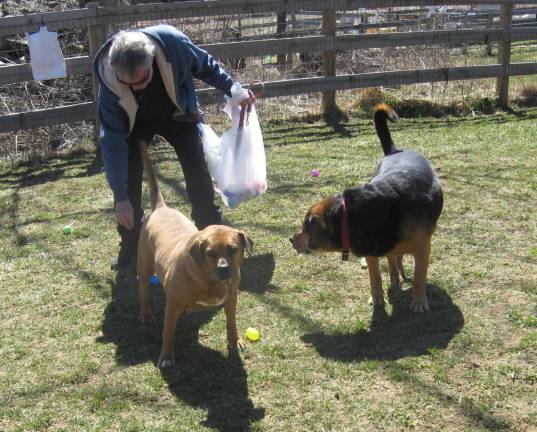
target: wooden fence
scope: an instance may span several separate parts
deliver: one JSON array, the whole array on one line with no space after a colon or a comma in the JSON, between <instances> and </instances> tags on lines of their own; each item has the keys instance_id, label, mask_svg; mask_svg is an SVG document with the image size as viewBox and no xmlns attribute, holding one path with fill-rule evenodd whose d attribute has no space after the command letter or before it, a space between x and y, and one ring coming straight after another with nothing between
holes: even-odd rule
<instances>
[{"instance_id":1,"label":"wooden fence","mask_svg":"<svg viewBox=\"0 0 537 432\"><path fill-rule=\"evenodd\" d=\"M107 25L132 22L222 16L282 12L292 13L307 10L317 10L323 13L322 34L310 36L241 41L204 45L218 59L273 55L303 52L323 52L323 76L265 82L265 98L295 95L314 92L323 92L323 108L326 114L334 111L336 90L433 82L497 78L497 95L502 105L507 105L509 76L537 74L537 63L510 63L511 41L537 40L537 27L512 27L513 6L517 4L526 5L537 5L537 1L473 0L309 0L212 0L126 6L102 6L97 3L88 3L85 9L21 16L0 18L0 36L34 32L43 24L50 29L88 28L89 55L66 58L67 75L92 73L91 58L104 40ZM443 30L362 34L337 34L336 11L355 10L359 8L375 9L395 7L446 5L500 5L498 27L457 30ZM493 65L367 73L336 76L335 55L336 51L376 48L487 43L499 43L498 63ZM0 133L96 119L95 101L54 108L0 116ZM30 64L17 64L0 67L0 85L33 80ZM96 83L93 79L94 99L96 94ZM204 89L201 93L211 93L215 90Z\"/></svg>"}]
</instances>

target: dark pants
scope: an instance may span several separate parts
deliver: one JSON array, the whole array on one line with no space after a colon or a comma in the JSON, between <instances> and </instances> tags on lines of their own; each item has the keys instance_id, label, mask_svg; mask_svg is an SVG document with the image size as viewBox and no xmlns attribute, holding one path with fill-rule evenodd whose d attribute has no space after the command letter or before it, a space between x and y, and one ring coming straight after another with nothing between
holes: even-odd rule
<instances>
[{"instance_id":1,"label":"dark pants","mask_svg":"<svg viewBox=\"0 0 537 432\"><path fill-rule=\"evenodd\" d=\"M221 223L221 209L214 204L214 191L212 182L205 159L198 129L194 122L168 120L155 120L136 123L134 128L127 140L129 148L127 191L129 199L134 210L134 229L130 231L118 224L118 231L125 246L136 248L143 215L141 201L143 173L143 163L138 147L140 139L150 144L155 134L161 135L172 145L178 157L185 178L188 197L192 205L192 211L191 216L199 230L209 225Z\"/></svg>"}]
</instances>

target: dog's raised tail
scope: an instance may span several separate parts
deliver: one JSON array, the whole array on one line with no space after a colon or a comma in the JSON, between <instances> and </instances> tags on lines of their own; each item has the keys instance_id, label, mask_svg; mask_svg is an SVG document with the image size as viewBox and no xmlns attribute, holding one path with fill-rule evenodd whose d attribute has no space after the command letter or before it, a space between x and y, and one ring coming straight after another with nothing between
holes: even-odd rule
<instances>
[{"instance_id":1,"label":"dog's raised tail","mask_svg":"<svg viewBox=\"0 0 537 432\"><path fill-rule=\"evenodd\" d=\"M387 123L388 119L393 122L397 122L399 118L393 108L386 104L382 103L375 106L373 114L373 119L376 131L381 143L385 156L395 150L395 145L392 139Z\"/></svg>"},{"instance_id":2,"label":"dog's raised tail","mask_svg":"<svg viewBox=\"0 0 537 432\"><path fill-rule=\"evenodd\" d=\"M157 208L165 206L164 200L159 188L155 170L154 169L153 164L148 151L148 145L144 141L140 141L139 144L140 153L141 153L143 161L144 169L146 173L146 179L148 183L150 189L151 209L154 210Z\"/></svg>"}]
</instances>

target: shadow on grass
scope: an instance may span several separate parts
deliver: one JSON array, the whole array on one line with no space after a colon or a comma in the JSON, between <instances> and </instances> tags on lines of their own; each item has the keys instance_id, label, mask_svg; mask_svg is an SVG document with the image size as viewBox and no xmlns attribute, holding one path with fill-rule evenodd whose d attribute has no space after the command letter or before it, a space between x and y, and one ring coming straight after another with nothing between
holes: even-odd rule
<instances>
[{"instance_id":1,"label":"shadow on grass","mask_svg":"<svg viewBox=\"0 0 537 432\"><path fill-rule=\"evenodd\" d=\"M307 141L321 140L330 139L338 137L345 138L350 138L361 135L364 133L372 135L374 131L366 130L363 123L340 123L331 127L323 125L309 126L305 130L302 123L297 126L288 126L268 129L264 132L263 136L266 148L277 147L285 147L293 145L300 145Z\"/></svg>"},{"instance_id":2,"label":"shadow on grass","mask_svg":"<svg viewBox=\"0 0 537 432\"><path fill-rule=\"evenodd\" d=\"M88 164L87 159L82 157L69 160L61 159L28 166L21 165L6 171L0 175L0 185L15 186L21 188L30 187L53 182L63 179L77 178L84 177L83 173L72 175L67 173L70 169L80 168Z\"/></svg>"},{"instance_id":3,"label":"shadow on grass","mask_svg":"<svg viewBox=\"0 0 537 432\"><path fill-rule=\"evenodd\" d=\"M338 333L314 332L303 335L301 340L314 346L321 356L339 361L347 362L360 361L368 359L387 360L395 360L411 356L418 356L426 354L432 348L444 349L453 338L462 328L464 324L464 318L460 310L452 301L449 295L435 286L428 285L428 294L431 310L424 314L417 314L409 311L410 299L410 290L389 290L388 297L393 307L393 313L389 317L383 307L378 307L373 310L372 321L369 329L360 330L354 333Z\"/></svg>"},{"instance_id":4,"label":"shadow on grass","mask_svg":"<svg viewBox=\"0 0 537 432\"><path fill-rule=\"evenodd\" d=\"M104 172L104 165L100 151L94 154L93 158L88 166L87 165L86 174L88 176L93 176L101 173Z\"/></svg>"},{"instance_id":5,"label":"shadow on grass","mask_svg":"<svg viewBox=\"0 0 537 432\"><path fill-rule=\"evenodd\" d=\"M12 169L0 174L0 185L13 188L11 195L11 204L5 204L0 212L0 216L7 214L8 222L5 226L10 227L15 239L15 244L19 247L26 246L29 242L29 238L23 231L21 227L32 224L37 219L27 219L23 223L19 223L18 218L19 208L21 204L21 192L26 188L31 188L36 186L55 182L61 179L68 179L81 177L84 176L80 174L75 175L65 174L70 170L84 166L88 162L83 156L70 159L62 158L52 164L48 161L41 164L34 163L24 164L21 163Z\"/></svg>"},{"instance_id":6,"label":"shadow on grass","mask_svg":"<svg viewBox=\"0 0 537 432\"><path fill-rule=\"evenodd\" d=\"M275 124L264 130L264 140L267 148L299 144L303 144L305 139L312 141L316 139L320 140L338 136L346 138L372 136L377 135L370 120L365 118L352 118L348 121L340 123L331 128L323 123L315 124L304 129L304 122L296 122L297 127L292 127L288 124L281 125ZM535 110L511 110L507 112L511 117L494 115L449 117L437 118L428 117L416 118L403 118L400 126L394 125L390 128L395 135L399 130L410 131L432 130L449 126L458 126L480 124L489 124L493 125L505 123L512 123L522 121L531 121L537 118Z\"/></svg>"},{"instance_id":7,"label":"shadow on grass","mask_svg":"<svg viewBox=\"0 0 537 432\"><path fill-rule=\"evenodd\" d=\"M12 188L11 199L11 204L7 204L7 201L0 211L0 216L7 215L8 219L6 226L10 228L15 239L15 244L19 247L23 247L29 244L30 238L23 231L21 227L30 225L37 221L52 221L52 217L46 220L33 218L24 220L24 222L20 223L18 214L21 203L21 194L25 189L29 189L37 186L55 182L62 180L84 177L85 175L81 173L74 174L69 171L81 168L88 164L87 154L83 151L56 156L52 160L43 159L33 160L13 164L12 168L4 171L0 175L0 187Z\"/></svg>"},{"instance_id":8,"label":"shadow on grass","mask_svg":"<svg viewBox=\"0 0 537 432\"><path fill-rule=\"evenodd\" d=\"M194 407L207 410L207 419L203 422L205 426L223 431L249 431L251 424L264 417L264 408L255 408L249 397L247 377L240 355L233 352L226 353L205 347L199 343L199 329L220 312L218 308L192 313L186 313L177 321L175 347L177 364L171 369L162 371L162 376L166 381L171 392L178 398ZM156 323L151 325L142 325L139 320L137 286L137 281L134 272L117 273L116 281L111 281L112 298L105 312L102 328L103 336L98 342L105 343L112 343L116 345L116 359L119 364L130 366L148 362L155 364L161 349L161 337L165 299L162 288L153 289L151 294ZM241 290L262 294L267 290L274 271L274 258L272 254L267 254L245 259L241 268L242 273Z\"/></svg>"},{"instance_id":9,"label":"shadow on grass","mask_svg":"<svg viewBox=\"0 0 537 432\"><path fill-rule=\"evenodd\" d=\"M463 416L467 417L472 423L490 431L507 431L514 430L509 421L501 415L494 413L494 410L489 406L479 402L468 396L461 394L456 398L442 390L438 385L426 382L418 376L400 368L397 363L393 363L388 366L392 371L396 373L397 380L406 384L406 390L411 391L419 395L426 394L437 399L446 405L452 406L456 410Z\"/></svg>"},{"instance_id":10,"label":"shadow on grass","mask_svg":"<svg viewBox=\"0 0 537 432\"><path fill-rule=\"evenodd\" d=\"M240 290L250 292L256 294L262 294L273 287L270 282L271 282L275 268L275 263L274 256L271 252L270 254L255 255L249 258L244 260L241 266L241 279Z\"/></svg>"},{"instance_id":11,"label":"shadow on grass","mask_svg":"<svg viewBox=\"0 0 537 432\"><path fill-rule=\"evenodd\" d=\"M12 204L9 208L9 218L10 222L5 226L9 226L15 239L15 243L17 247L22 247L26 246L29 242L29 238L23 231L18 221L18 213L21 201L20 194L19 190L14 190L12 194Z\"/></svg>"},{"instance_id":12,"label":"shadow on grass","mask_svg":"<svg viewBox=\"0 0 537 432\"><path fill-rule=\"evenodd\" d=\"M207 419L202 423L206 426L222 431L250 431L250 424L264 418L264 408L255 408L248 396L247 376L240 354L230 351L227 358L220 352L198 345L192 345L179 351L176 357L177 364L173 369L165 370L161 372L168 385L171 392L177 397L194 407L207 409Z\"/></svg>"}]
</instances>

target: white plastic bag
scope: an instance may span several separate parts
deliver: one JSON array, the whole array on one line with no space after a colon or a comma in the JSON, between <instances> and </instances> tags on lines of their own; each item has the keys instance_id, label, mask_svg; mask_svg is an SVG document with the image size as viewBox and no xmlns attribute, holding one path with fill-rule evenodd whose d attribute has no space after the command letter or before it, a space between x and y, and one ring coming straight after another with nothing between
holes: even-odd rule
<instances>
[{"instance_id":1,"label":"white plastic bag","mask_svg":"<svg viewBox=\"0 0 537 432\"><path fill-rule=\"evenodd\" d=\"M210 126L202 123L198 123L198 127L201 135L201 139L205 156L210 174L216 182L215 174L218 170L219 162L221 158L221 141L220 139Z\"/></svg>"},{"instance_id":2,"label":"white plastic bag","mask_svg":"<svg viewBox=\"0 0 537 432\"><path fill-rule=\"evenodd\" d=\"M200 124L201 137L209 169L224 203L231 208L236 208L240 203L263 193L267 189L265 152L261 130L255 109L252 104L250 112L244 114L244 123L241 128L240 121L241 110L240 101L249 96L247 91L241 87L239 83L235 83L231 89L232 97L227 99L227 103L224 110L231 119L231 127L219 138L209 126Z\"/></svg>"},{"instance_id":3,"label":"white plastic bag","mask_svg":"<svg viewBox=\"0 0 537 432\"><path fill-rule=\"evenodd\" d=\"M66 77L66 66L57 37L57 33L49 31L43 25L38 32L32 34L28 37L29 43L29 47L32 72L34 80L43 80Z\"/></svg>"}]
</instances>

